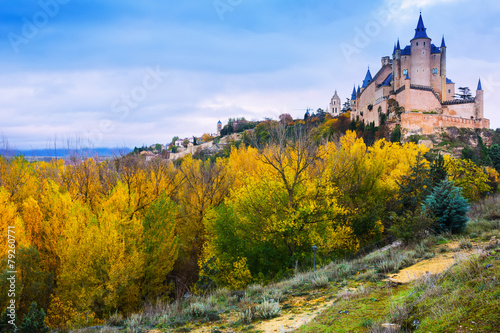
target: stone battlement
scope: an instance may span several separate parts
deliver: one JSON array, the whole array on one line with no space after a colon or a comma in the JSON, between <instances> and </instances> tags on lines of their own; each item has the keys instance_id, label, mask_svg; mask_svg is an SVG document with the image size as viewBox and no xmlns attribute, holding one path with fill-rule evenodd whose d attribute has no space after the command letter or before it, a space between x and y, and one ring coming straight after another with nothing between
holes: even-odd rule
<instances>
[{"instance_id":1,"label":"stone battlement","mask_svg":"<svg viewBox=\"0 0 500 333\"><path fill-rule=\"evenodd\" d=\"M489 128L491 122L487 119L470 119L445 115L439 114L426 114L418 112L406 112L401 115L401 126L406 130L408 135L415 134L432 134L446 127L469 128Z\"/></svg>"}]
</instances>

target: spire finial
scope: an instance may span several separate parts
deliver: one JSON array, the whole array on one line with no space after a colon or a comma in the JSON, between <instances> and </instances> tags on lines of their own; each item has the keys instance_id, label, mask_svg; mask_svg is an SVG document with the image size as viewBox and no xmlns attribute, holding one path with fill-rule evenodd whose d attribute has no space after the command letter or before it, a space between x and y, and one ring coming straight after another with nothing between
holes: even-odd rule
<instances>
[{"instance_id":1,"label":"spire finial","mask_svg":"<svg viewBox=\"0 0 500 333\"><path fill-rule=\"evenodd\" d=\"M483 90L482 87L481 80L479 77L479 80L477 90Z\"/></svg>"}]
</instances>

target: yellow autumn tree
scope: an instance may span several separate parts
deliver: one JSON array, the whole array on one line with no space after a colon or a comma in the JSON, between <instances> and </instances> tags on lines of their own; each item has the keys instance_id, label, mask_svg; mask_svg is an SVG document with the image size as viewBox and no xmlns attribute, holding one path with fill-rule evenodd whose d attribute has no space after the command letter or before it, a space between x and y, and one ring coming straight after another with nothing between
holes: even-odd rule
<instances>
[{"instance_id":1,"label":"yellow autumn tree","mask_svg":"<svg viewBox=\"0 0 500 333\"><path fill-rule=\"evenodd\" d=\"M489 180L487 172L470 160L455 159L447 155L444 156L446 166L448 171L448 179L452 181L457 186L461 188L463 196L470 201L475 201L484 196L487 192L491 191L491 187L488 184Z\"/></svg>"}]
</instances>

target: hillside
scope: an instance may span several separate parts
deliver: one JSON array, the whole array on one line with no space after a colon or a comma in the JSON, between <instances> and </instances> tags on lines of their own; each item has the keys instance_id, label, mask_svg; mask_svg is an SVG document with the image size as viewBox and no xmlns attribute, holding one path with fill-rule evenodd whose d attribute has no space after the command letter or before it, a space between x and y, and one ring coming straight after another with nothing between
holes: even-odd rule
<instances>
[{"instance_id":1,"label":"hillside","mask_svg":"<svg viewBox=\"0 0 500 333\"><path fill-rule=\"evenodd\" d=\"M466 332L498 332L500 325L498 310L500 306L500 243L500 195L485 200L474 206L469 214L470 220L464 233L458 236L444 235L436 236L430 235L418 244L406 245L396 243L352 260L345 259L330 263L314 272L301 273L290 279L266 286L252 285L245 290L235 291L221 289L201 297L191 296L177 303L148 308L144 312L125 319L117 315L108 320L108 326L94 328L99 332L288 332Z\"/></svg>"}]
</instances>

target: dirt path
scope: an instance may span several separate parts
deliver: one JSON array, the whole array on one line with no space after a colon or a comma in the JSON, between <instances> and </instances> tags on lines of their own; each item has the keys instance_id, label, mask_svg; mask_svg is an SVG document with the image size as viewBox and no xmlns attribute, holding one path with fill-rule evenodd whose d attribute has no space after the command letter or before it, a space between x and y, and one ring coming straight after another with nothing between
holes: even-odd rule
<instances>
[{"instance_id":1,"label":"dirt path","mask_svg":"<svg viewBox=\"0 0 500 333\"><path fill-rule=\"evenodd\" d=\"M443 272L452 266L455 262L455 258L454 253L446 253L437 256L433 258L424 260L414 265L401 270L396 274L391 275L387 280L392 282L403 283L408 283L429 274L433 275L438 274Z\"/></svg>"},{"instance_id":2,"label":"dirt path","mask_svg":"<svg viewBox=\"0 0 500 333\"><path fill-rule=\"evenodd\" d=\"M318 298L320 299L315 300L316 305L312 306L310 309L296 313L295 314L293 310L290 312L282 314L280 317L270 320L262 322L254 327L256 330L266 332L277 332L279 333L290 332L310 322L317 316L330 307L334 305L334 300L327 301L322 298Z\"/></svg>"}]
</instances>

